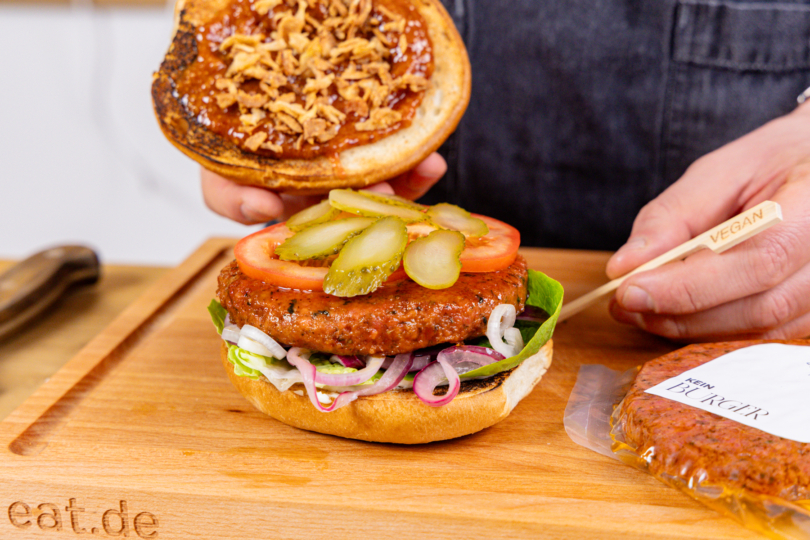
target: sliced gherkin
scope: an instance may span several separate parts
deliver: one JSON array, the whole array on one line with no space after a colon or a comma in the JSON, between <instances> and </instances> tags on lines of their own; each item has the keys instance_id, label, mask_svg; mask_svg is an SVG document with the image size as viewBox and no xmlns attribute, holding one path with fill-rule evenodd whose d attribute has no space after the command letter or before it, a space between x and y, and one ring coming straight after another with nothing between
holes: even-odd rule
<instances>
[{"instance_id":1,"label":"sliced gherkin","mask_svg":"<svg viewBox=\"0 0 810 540\"><path fill-rule=\"evenodd\" d=\"M327 198L317 204L309 207L295 214L287 220L286 225L291 231L298 231L311 226L326 222L333 219L340 214L340 210L332 206Z\"/></svg>"},{"instance_id":2,"label":"sliced gherkin","mask_svg":"<svg viewBox=\"0 0 810 540\"><path fill-rule=\"evenodd\" d=\"M348 240L375 222L374 218L352 217L314 225L298 232L277 247L274 252L280 259L290 261L299 261L311 259L319 259L327 257L339 252Z\"/></svg>"},{"instance_id":3,"label":"sliced gherkin","mask_svg":"<svg viewBox=\"0 0 810 540\"><path fill-rule=\"evenodd\" d=\"M429 206L420 204L395 194L391 194L368 191L360 191L359 193L365 196L373 199L414 209L418 211L423 212L429 208Z\"/></svg>"},{"instance_id":4,"label":"sliced gherkin","mask_svg":"<svg viewBox=\"0 0 810 540\"><path fill-rule=\"evenodd\" d=\"M399 267L408 239L407 230L404 221L397 217L389 216L378 220L359 234L348 241L332 264L324 279L323 285L324 291L335 296L346 297L366 294L375 290Z\"/></svg>"},{"instance_id":5,"label":"sliced gherkin","mask_svg":"<svg viewBox=\"0 0 810 540\"><path fill-rule=\"evenodd\" d=\"M364 191L355 191L348 189L336 189L329 192L329 200L332 206L338 209L355 214L368 217L397 216L409 224L426 220L427 216L417 204L407 205L391 197L387 197Z\"/></svg>"},{"instance_id":6,"label":"sliced gherkin","mask_svg":"<svg viewBox=\"0 0 810 540\"><path fill-rule=\"evenodd\" d=\"M489 230L485 222L480 219L471 216L471 214L462 208L448 203L439 203L429 208L427 212L428 219L436 225L445 229L458 231L467 236L478 237L488 234Z\"/></svg>"},{"instance_id":7,"label":"sliced gherkin","mask_svg":"<svg viewBox=\"0 0 810 540\"><path fill-rule=\"evenodd\" d=\"M403 264L406 274L414 281L424 287L431 289L442 289L450 287L458 280L461 268L460 256L465 246L465 237L461 232L448 230L435 230L425 237L419 238L411 242L404 251Z\"/></svg>"}]
</instances>

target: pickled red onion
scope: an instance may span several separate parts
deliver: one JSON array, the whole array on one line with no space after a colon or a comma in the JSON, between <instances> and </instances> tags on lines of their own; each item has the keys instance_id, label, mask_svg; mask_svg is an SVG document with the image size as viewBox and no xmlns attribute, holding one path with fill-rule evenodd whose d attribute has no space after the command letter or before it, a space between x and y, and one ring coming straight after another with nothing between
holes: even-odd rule
<instances>
[{"instance_id":1,"label":"pickled red onion","mask_svg":"<svg viewBox=\"0 0 810 540\"><path fill-rule=\"evenodd\" d=\"M548 319L548 315L540 308L530 305L526 305L523 312L516 316L517 320L531 321L533 322L542 323Z\"/></svg>"},{"instance_id":2,"label":"pickled red onion","mask_svg":"<svg viewBox=\"0 0 810 540\"><path fill-rule=\"evenodd\" d=\"M412 354L405 354L397 356L391 366L375 384L360 389L341 393L328 407L324 407L317 398L316 377L324 374L318 374L314 365L304 358L305 351L298 347L292 347L287 354L287 360L301 372L305 387L310 400L317 409L323 412L330 412L346 405L360 396L371 395L387 391L398 385L410 368L413 361ZM381 365L383 359L378 356Z\"/></svg>"},{"instance_id":3,"label":"pickled red onion","mask_svg":"<svg viewBox=\"0 0 810 540\"><path fill-rule=\"evenodd\" d=\"M331 374L316 372L314 378L315 383L331 386L354 386L364 383L373 377L379 370L385 359L383 356L373 356L368 359L366 367L360 370L354 372L341 374Z\"/></svg>"},{"instance_id":4,"label":"pickled red onion","mask_svg":"<svg viewBox=\"0 0 810 540\"><path fill-rule=\"evenodd\" d=\"M416 355L415 353L410 371L419 371L425 367L432 362L435 358L435 354L431 355ZM396 357L387 357L385 361L382 366L382 369L388 369L392 364L395 358Z\"/></svg>"},{"instance_id":5,"label":"pickled red onion","mask_svg":"<svg viewBox=\"0 0 810 540\"><path fill-rule=\"evenodd\" d=\"M438 354L437 361L430 364L414 376L413 390L420 399L425 403L432 406L442 406L453 400L460 390L460 374L482 366L491 364L503 359L503 355L489 348L477 346L456 346L445 349ZM435 388L446 382L450 385L446 394L442 396L435 396L433 392Z\"/></svg>"},{"instance_id":6,"label":"pickled red onion","mask_svg":"<svg viewBox=\"0 0 810 540\"><path fill-rule=\"evenodd\" d=\"M436 407L444 405L453 400L458 393L460 386L460 378L454 369L445 358L439 357L436 362L432 363L417 373L413 382L413 390L420 400L429 405ZM432 393L436 387L444 381L449 381L449 387L447 392L441 396L436 396Z\"/></svg>"},{"instance_id":7,"label":"pickled red onion","mask_svg":"<svg viewBox=\"0 0 810 540\"><path fill-rule=\"evenodd\" d=\"M469 345L462 345L448 348L439 353L444 355L453 364L458 361L465 361L478 363L479 367L505 359L505 356L494 349L481 346Z\"/></svg>"},{"instance_id":8,"label":"pickled red onion","mask_svg":"<svg viewBox=\"0 0 810 540\"><path fill-rule=\"evenodd\" d=\"M359 369L365 367L365 362L356 355L351 356L339 355L332 355L329 360L334 363L339 363L345 367Z\"/></svg>"}]
</instances>

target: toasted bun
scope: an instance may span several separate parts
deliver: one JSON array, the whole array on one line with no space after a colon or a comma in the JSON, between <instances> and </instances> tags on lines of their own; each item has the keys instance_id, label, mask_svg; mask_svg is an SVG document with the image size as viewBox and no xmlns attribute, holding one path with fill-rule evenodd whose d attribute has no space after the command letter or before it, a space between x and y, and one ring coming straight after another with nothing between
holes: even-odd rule
<instances>
[{"instance_id":1,"label":"toasted bun","mask_svg":"<svg viewBox=\"0 0 810 540\"><path fill-rule=\"evenodd\" d=\"M448 404L441 407L432 407L425 404L410 390L396 390L371 396L361 397L346 406L329 413L320 412L311 403L302 385L298 384L282 393L264 379L252 379L235 375L232 364L227 360L227 345L222 345L222 362L232 383L258 410L284 423L302 429L366 441L408 444L417 444L460 437L485 429L506 418L519 401L525 397L541 379L551 364L553 344L549 340L539 352L511 370L487 379L466 381L462 385L459 394Z\"/></svg>"},{"instance_id":2,"label":"toasted bun","mask_svg":"<svg viewBox=\"0 0 810 540\"><path fill-rule=\"evenodd\" d=\"M471 70L465 47L451 19L438 0L411 0L426 22L433 49L434 70L430 80L431 86L426 92L410 126L372 143L356 146L339 153L339 165L324 156L314 159L275 159L246 151L227 139L207 130L179 103L180 96L173 95L176 79L197 57L196 29L214 16L229 0L180 0L173 40L160 68L154 76L152 91L154 109L163 134L180 150L206 168L240 183L260 186L289 193L310 194L325 193L334 188L362 187L394 177L413 168L439 147L455 129L469 101L471 81Z\"/></svg>"}]
</instances>

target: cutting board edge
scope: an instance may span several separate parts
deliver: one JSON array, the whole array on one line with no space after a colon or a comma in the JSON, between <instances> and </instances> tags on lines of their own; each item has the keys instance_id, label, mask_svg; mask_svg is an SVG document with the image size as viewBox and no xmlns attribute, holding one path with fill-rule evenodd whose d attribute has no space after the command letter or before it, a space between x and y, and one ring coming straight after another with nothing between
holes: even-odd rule
<instances>
[{"instance_id":1,"label":"cutting board edge","mask_svg":"<svg viewBox=\"0 0 810 540\"><path fill-rule=\"evenodd\" d=\"M236 239L215 237L207 240L176 268L160 279L117 317L98 335L7 417L0 424L0 442L4 451L20 455L36 455L48 444L42 441L43 437L55 432L70 413L92 389L106 373L112 370L120 358L150 334L150 330L172 306L181 299L185 290L193 285L197 278L229 250L233 248Z\"/></svg>"}]
</instances>

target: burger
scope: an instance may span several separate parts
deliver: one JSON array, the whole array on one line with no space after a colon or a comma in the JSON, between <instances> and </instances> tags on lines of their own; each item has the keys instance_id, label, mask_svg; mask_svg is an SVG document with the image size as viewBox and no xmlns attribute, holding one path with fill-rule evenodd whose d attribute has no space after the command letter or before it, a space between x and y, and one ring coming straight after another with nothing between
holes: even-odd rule
<instances>
[{"instance_id":1,"label":"burger","mask_svg":"<svg viewBox=\"0 0 810 540\"><path fill-rule=\"evenodd\" d=\"M470 99L470 65L462 40L439 0L179 0L176 6L176 23L173 40L152 84L153 105L161 130L172 144L206 168L242 184L254 185L288 193L323 194L333 188L364 187L402 174L418 165L453 132Z\"/></svg>"},{"instance_id":2,"label":"burger","mask_svg":"<svg viewBox=\"0 0 810 540\"><path fill-rule=\"evenodd\" d=\"M541 378L551 363L551 336L562 300L560 284L528 268L518 253L519 233L507 224L445 204L428 207L395 197L354 190L411 170L452 134L470 99L470 65L462 40L439 0L178 0L174 37L152 85L153 106L161 129L171 143L206 168L238 182L293 194L329 194L322 202L238 242L234 261L220 273L217 296L208 309L222 337L222 362L233 385L261 411L294 427L361 440L413 444L453 438L479 431L503 419Z\"/></svg>"},{"instance_id":3,"label":"burger","mask_svg":"<svg viewBox=\"0 0 810 540\"><path fill-rule=\"evenodd\" d=\"M332 191L323 203L238 241L234 251L236 259L219 274L217 297L208 308L222 339L221 360L233 385L259 410L284 423L306 430L368 441L414 444L454 438L482 430L505 418L547 371L553 354L551 336L562 302L562 286L542 273L529 269L519 253L519 231L498 220L469 213L455 205L441 204L430 207L375 193L342 189Z\"/></svg>"}]
</instances>

